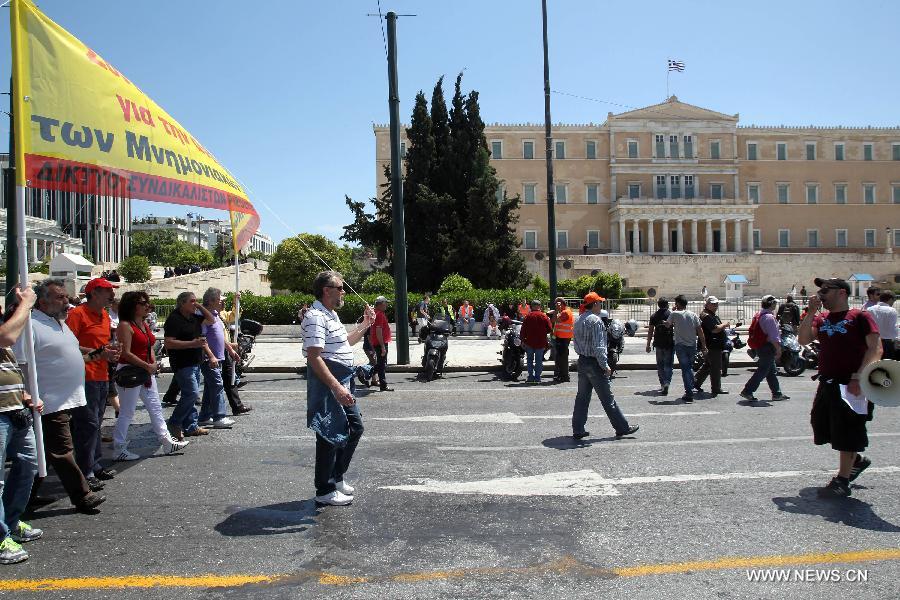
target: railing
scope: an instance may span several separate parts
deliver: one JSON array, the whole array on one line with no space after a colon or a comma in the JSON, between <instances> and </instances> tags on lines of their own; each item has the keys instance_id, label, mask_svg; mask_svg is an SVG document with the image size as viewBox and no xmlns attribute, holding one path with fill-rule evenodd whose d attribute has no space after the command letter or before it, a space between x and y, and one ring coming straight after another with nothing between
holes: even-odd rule
<instances>
[{"instance_id":1,"label":"railing","mask_svg":"<svg viewBox=\"0 0 900 600\"><path fill-rule=\"evenodd\" d=\"M658 198L642 197L638 198L620 197L617 201L617 205L624 206L635 205L640 206L663 205L693 205L708 206L731 205L750 205L749 199L723 198L717 199L701 197L685 198Z\"/></svg>"}]
</instances>

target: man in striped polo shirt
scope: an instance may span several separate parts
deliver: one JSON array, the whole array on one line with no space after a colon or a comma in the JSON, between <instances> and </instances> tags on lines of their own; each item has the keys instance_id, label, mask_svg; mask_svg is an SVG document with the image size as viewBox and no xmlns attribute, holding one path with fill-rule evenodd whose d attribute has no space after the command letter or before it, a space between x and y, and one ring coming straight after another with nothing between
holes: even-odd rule
<instances>
[{"instance_id":1,"label":"man in striped polo shirt","mask_svg":"<svg viewBox=\"0 0 900 600\"><path fill-rule=\"evenodd\" d=\"M307 426L316 432L316 451L315 472L316 500L317 504L342 506L352 503L354 489L343 478L363 431L362 419L353 394L354 386L353 350L351 346L359 342L375 318L374 310L367 304L361 323L348 333L335 311L343 306L345 290L342 275L334 271L325 271L318 274L313 283L313 292L316 300L302 320L303 353L307 360Z\"/></svg>"}]
</instances>

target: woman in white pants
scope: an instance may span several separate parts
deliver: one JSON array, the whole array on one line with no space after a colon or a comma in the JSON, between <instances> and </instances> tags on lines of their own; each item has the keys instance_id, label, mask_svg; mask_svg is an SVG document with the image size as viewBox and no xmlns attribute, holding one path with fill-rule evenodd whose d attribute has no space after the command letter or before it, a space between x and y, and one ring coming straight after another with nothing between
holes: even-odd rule
<instances>
[{"instance_id":1,"label":"woman in white pants","mask_svg":"<svg viewBox=\"0 0 900 600\"><path fill-rule=\"evenodd\" d=\"M120 407L113 437L114 460L119 461L137 460L140 456L128 450L128 429L133 418L139 396L150 416L152 426L166 454L171 454L185 447L190 442L173 439L166 425L157 388L156 376L159 371L153 351L155 337L146 323L145 319L149 311L149 298L144 291L127 292L122 296L119 306L119 323L116 334L121 350L117 372L129 364L145 370L149 375L147 383L133 387L117 386L120 400Z\"/></svg>"}]
</instances>

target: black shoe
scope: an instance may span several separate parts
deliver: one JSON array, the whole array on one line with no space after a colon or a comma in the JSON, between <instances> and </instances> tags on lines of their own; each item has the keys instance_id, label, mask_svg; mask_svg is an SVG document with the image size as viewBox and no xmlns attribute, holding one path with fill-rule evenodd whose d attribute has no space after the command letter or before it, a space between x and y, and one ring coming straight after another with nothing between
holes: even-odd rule
<instances>
[{"instance_id":1,"label":"black shoe","mask_svg":"<svg viewBox=\"0 0 900 600\"><path fill-rule=\"evenodd\" d=\"M591 434L587 431L583 431L585 432L577 433L573 433L572 437L577 440L579 440L587 437Z\"/></svg>"},{"instance_id":2,"label":"black shoe","mask_svg":"<svg viewBox=\"0 0 900 600\"><path fill-rule=\"evenodd\" d=\"M683 396L680 400L684 403L693 403L694 400L692 396Z\"/></svg>"},{"instance_id":3,"label":"black shoe","mask_svg":"<svg viewBox=\"0 0 900 600\"><path fill-rule=\"evenodd\" d=\"M86 478L87 484L88 482L89 487L92 492L96 492L104 489L105 485L104 483L100 481L97 477L93 476Z\"/></svg>"},{"instance_id":4,"label":"black shoe","mask_svg":"<svg viewBox=\"0 0 900 600\"><path fill-rule=\"evenodd\" d=\"M772 399L774 401L781 401L788 400L791 398L790 397L780 392L777 394L773 394Z\"/></svg>"},{"instance_id":5,"label":"black shoe","mask_svg":"<svg viewBox=\"0 0 900 600\"><path fill-rule=\"evenodd\" d=\"M841 498L851 496L851 491L848 480L838 477L834 477L829 484L824 487L818 489L817 494L819 497L828 498Z\"/></svg>"},{"instance_id":6,"label":"black shoe","mask_svg":"<svg viewBox=\"0 0 900 600\"><path fill-rule=\"evenodd\" d=\"M701 383L695 383L693 386L696 391L699 392L703 392L702 385Z\"/></svg>"},{"instance_id":7,"label":"black shoe","mask_svg":"<svg viewBox=\"0 0 900 600\"><path fill-rule=\"evenodd\" d=\"M380 388L379 386L379 391L384 392L393 392L394 390L395 389L387 386L381 386Z\"/></svg>"},{"instance_id":8,"label":"black shoe","mask_svg":"<svg viewBox=\"0 0 900 600\"><path fill-rule=\"evenodd\" d=\"M356 374L358 380L362 386L367 387L371 384L367 381L362 370L358 370Z\"/></svg>"},{"instance_id":9,"label":"black shoe","mask_svg":"<svg viewBox=\"0 0 900 600\"><path fill-rule=\"evenodd\" d=\"M664 385L666 386L662 386L661 393L661 395L665 396L668 395L669 387L670 386Z\"/></svg>"},{"instance_id":10,"label":"black shoe","mask_svg":"<svg viewBox=\"0 0 900 600\"><path fill-rule=\"evenodd\" d=\"M739 395L743 398L749 402L753 403L758 402L758 400L752 393L744 391L741 391Z\"/></svg>"},{"instance_id":11,"label":"black shoe","mask_svg":"<svg viewBox=\"0 0 900 600\"><path fill-rule=\"evenodd\" d=\"M107 468L99 470L94 474L97 479L102 480L110 480L114 478L117 473L116 469Z\"/></svg>"},{"instance_id":12,"label":"black shoe","mask_svg":"<svg viewBox=\"0 0 900 600\"><path fill-rule=\"evenodd\" d=\"M714 390L711 392L712 396L725 395L727 394L727 391L723 390L719 389L721 390Z\"/></svg>"},{"instance_id":13,"label":"black shoe","mask_svg":"<svg viewBox=\"0 0 900 600\"><path fill-rule=\"evenodd\" d=\"M95 514L99 512L96 508L106 500L106 497L92 492L86 495L82 500L75 505L76 511L86 514Z\"/></svg>"},{"instance_id":14,"label":"black shoe","mask_svg":"<svg viewBox=\"0 0 900 600\"><path fill-rule=\"evenodd\" d=\"M252 409L252 407L247 405L242 405L232 412L235 416L244 414L249 413Z\"/></svg>"},{"instance_id":15,"label":"black shoe","mask_svg":"<svg viewBox=\"0 0 900 600\"><path fill-rule=\"evenodd\" d=\"M871 465L871 460L863 456L858 454L855 462L851 470L851 473L848 479L851 482L855 480L863 471Z\"/></svg>"},{"instance_id":16,"label":"black shoe","mask_svg":"<svg viewBox=\"0 0 900 600\"><path fill-rule=\"evenodd\" d=\"M620 439L625 436L633 434L639 430L639 426L635 425L629 427L627 431L620 433L615 434L616 439Z\"/></svg>"}]
</instances>

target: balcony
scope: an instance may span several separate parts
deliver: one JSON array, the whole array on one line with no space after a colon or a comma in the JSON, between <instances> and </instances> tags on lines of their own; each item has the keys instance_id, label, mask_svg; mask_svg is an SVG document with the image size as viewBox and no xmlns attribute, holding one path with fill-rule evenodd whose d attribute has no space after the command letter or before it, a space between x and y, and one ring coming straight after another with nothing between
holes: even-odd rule
<instances>
[{"instance_id":1,"label":"balcony","mask_svg":"<svg viewBox=\"0 0 900 600\"><path fill-rule=\"evenodd\" d=\"M657 198L643 197L637 198L619 197L616 203L620 206L657 206L661 205L678 206L712 206L735 205L750 205L749 199L722 198L718 199L698 197L688 199L684 198Z\"/></svg>"}]
</instances>

